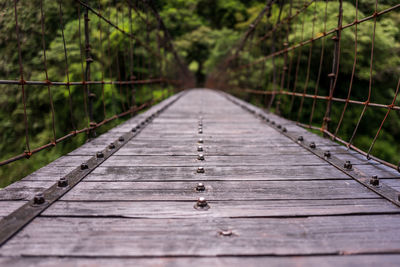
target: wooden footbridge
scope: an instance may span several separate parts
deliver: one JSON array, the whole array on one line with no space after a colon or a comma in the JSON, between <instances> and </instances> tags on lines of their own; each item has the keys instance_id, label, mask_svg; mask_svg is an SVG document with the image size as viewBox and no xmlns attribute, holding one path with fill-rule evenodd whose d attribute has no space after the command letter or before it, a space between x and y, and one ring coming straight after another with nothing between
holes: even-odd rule
<instances>
[{"instance_id":1,"label":"wooden footbridge","mask_svg":"<svg viewBox=\"0 0 400 267\"><path fill-rule=\"evenodd\" d=\"M282 1L268 0L237 42L227 52L222 42L210 60L214 65L205 82L197 81L197 85L213 89L197 88L195 79L172 39L182 33L171 34L157 9L163 6L162 2L149 0L103 1L78 0L64 1L12 1L1 3L0 78L0 112L8 118L0 117L2 137L0 161L0 185L16 182L0 190L0 266L400 266L400 165L393 156L399 148L399 69L392 66L398 58L398 49L387 49L389 43L398 41L394 26L400 5L390 0L381 5L355 1ZM53 149L55 155L65 155L32 173L33 167L43 163L39 154ZM118 121L107 132L104 125ZM199 70L197 75L200 81L204 74ZM379 56L379 68L373 65ZM354 41L354 52L348 45Z\"/></svg>"},{"instance_id":2,"label":"wooden footbridge","mask_svg":"<svg viewBox=\"0 0 400 267\"><path fill-rule=\"evenodd\" d=\"M380 189L400 190L399 174L379 163L363 160L358 154L349 152L337 144L310 133L289 121L263 111L226 94L206 89L194 89L175 95L23 179L0 191L0 214L3 218L1 236L5 236L4 227L10 231L23 219L25 224L19 231L10 236L0 249L0 265L100 265L177 266L198 265L298 265L397 265L400 260L400 202L391 202ZM363 175L369 178L376 174L380 177L379 186L357 180ZM344 168L346 161L351 161L351 168ZM302 137L299 141L293 140L291 136ZM330 150L330 155L320 156Z\"/></svg>"}]
</instances>

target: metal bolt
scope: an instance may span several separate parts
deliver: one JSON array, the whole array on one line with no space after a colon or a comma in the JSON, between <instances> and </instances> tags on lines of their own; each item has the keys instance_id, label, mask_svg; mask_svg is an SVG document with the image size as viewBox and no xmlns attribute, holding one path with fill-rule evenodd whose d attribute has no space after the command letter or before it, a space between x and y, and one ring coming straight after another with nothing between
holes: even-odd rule
<instances>
[{"instance_id":1,"label":"metal bolt","mask_svg":"<svg viewBox=\"0 0 400 267\"><path fill-rule=\"evenodd\" d=\"M63 177L59 179L58 183L58 187L67 187L68 185L68 180L64 177Z\"/></svg>"},{"instance_id":2,"label":"metal bolt","mask_svg":"<svg viewBox=\"0 0 400 267\"><path fill-rule=\"evenodd\" d=\"M303 136L299 136L297 140L300 142L304 141L304 140Z\"/></svg>"},{"instance_id":3,"label":"metal bolt","mask_svg":"<svg viewBox=\"0 0 400 267\"><path fill-rule=\"evenodd\" d=\"M198 160L204 160L204 155L203 154L199 154L198 156Z\"/></svg>"},{"instance_id":4,"label":"metal bolt","mask_svg":"<svg viewBox=\"0 0 400 267\"><path fill-rule=\"evenodd\" d=\"M198 183L196 187L196 191L203 192L201 191L205 191L205 187L203 183Z\"/></svg>"},{"instance_id":5,"label":"metal bolt","mask_svg":"<svg viewBox=\"0 0 400 267\"><path fill-rule=\"evenodd\" d=\"M202 134L203 132L200 128L198 132L200 134Z\"/></svg>"},{"instance_id":6,"label":"metal bolt","mask_svg":"<svg viewBox=\"0 0 400 267\"><path fill-rule=\"evenodd\" d=\"M326 158L330 158L331 156L331 155L330 151L325 151L324 154L325 159Z\"/></svg>"},{"instance_id":7,"label":"metal bolt","mask_svg":"<svg viewBox=\"0 0 400 267\"><path fill-rule=\"evenodd\" d=\"M346 169L350 169L348 170L352 169L352 166L351 161L347 160L344 164L344 168Z\"/></svg>"},{"instance_id":8,"label":"metal bolt","mask_svg":"<svg viewBox=\"0 0 400 267\"><path fill-rule=\"evenodd\" d=\"M202 146L198 146L197 151L201 152L202 150L203 152L203 147Z\"/></svg>"},{"instance_id":9,"label":"metal bolt","mask_svg":"<svg viewBox=\"0 0 400 267\"><path fill-rule=\"evenodd\" d=\"M132 128L131 130L132 132L136 132L136 128Z\"/></svg>"},{"instance_id":10,"label":"metal bolt","mask_svg":"<svg viewBox=\"0 0 400 267\"><path fill-rule=\"evenodd\" d=\"M275 122L273 121L270 122L272 123L270 124L275 125Z\"/></svg>"},{"instance_id":11,"label":"metal bolt","mask_svg":"<svg viewBox=\"0 0 400 267\"><path fill-rule=\"evenodd\" d=\"M97 158L103 158L104 156L103 152L97 152L96 155Z\"/></svg>"},{"instance_id":12,"label":"metal bolt","mask_svg":"<svg viewBox=\"0 0 400 267\"><path fill-rule=\"evenodd\" d=\"M198 125L201 126L203 125L201 121L200 121Z\"/></svg>"},{"instance_id":13,"label":"metal bolt","mask_svg":"<svg viewBox=\"0 0 400 267\"><path fill-rule=\"evenodd\" d=\"M209 207L209 206L205 198L203 197L199 197L196 203L195 208L198 209L208 209Z\"/></svg>"},{"instance_id":14,"label":"metal bolt","mask_svg":"<svg viewBox=\"0 0 400 267\"><path fill-rule=\"evenodd\" d=\"M280 129L283 127L281 125L277 125L277 128Z\"/></svg>"},{"instance_id":15,"label":"metal bolt","mask_svg":"<svg viewBox=\"0 0 400 267\"><path fill-rule=\"evenodd\" d=\"M145 125L145 121L142 121L141 124L142 126Z\"/></svg>"},{"instance_id":16,"label":"metal bolt","mask_svg":"<svg viewBox=\"0 0 400 267\"><path fill-rule=\"evenodd\" d=\"M379 179L377 175L374 175L370 180L370 184L374 186L379 186Z\"/></svg>"},{"instance_id":17,"label":"metal bolt","mask_svg":"<svg viewBox=\"0 0 400 267\"><path fill-rule=\"evenodd\" d=\"M124 142L124 140L125 140L123 136L120 136L118 140L120 142Z\"/></svg>"},{"instance_id":18,"label":"metal bolt","mask_svg":"<svg viewBox=\"0 0 400 267\"><path fill-rule=\"evenodd\" d=\"M115 144L114 143L110 143L108 147L110 149L115 149Z\"/></svg>"},{"instance_id":19,"label":"metal bolt","mask_svg":"<svg viewBox=\"0 0 400 267\"><path fill-rule=\"evenodd\" d=\"M265 121L270 122L270 119L268 118L265 119L267 120Z\"/></svg>"},{"instance_id":20,"label":"metal bolt","mask_svg":"<svg viewBox=\"0 0 400 267\"><path fill-rule=\"evenodd\" d=\"M198 167L197 172L198 173L204 173L205 172L204 167Z\"/></svg>"},{"instance_id":21,"label":"metal bolt","mask_svg":"<svg viewBox=\"0 0 400 267\"><path fill-rule=\"evenodd\" d=\"M141 129L139 128L141 127L139 123L136 127L136 129Z\"/></svg>"},{"instance_id":22,"label":"metal bolt","mask_svg":"<svg viewBox=\"0 0 400 267\"><path fill-rule=\"evenodd\" d=\"M81 167L81 171L82 170L88 169L88 165L86 163L82 163L80 167Z\"/></svg>"},{"instance_id":23,"label":"metal bolt","mask_svg":"<svg viewBox=\"0 0 400 267\"><path fill-rule=\"evenodd\" d=\"M35 195L33 201L35 205L40 205L45 203L45 199L43 194L41 193L39 193Z\"/></svg>"},{"instance_id":24,"label":"metal bolt","mask_svg":"<svg viewBox=\"0 0 400 267\"><path fill-rule=\"evenodd\" d=\"M315 149L316 147L316 146L315 142L311 142L309 145L310 148Z\"/></svg>"},{"instance_id":25,"label":"metal bolt","mask_svg":"<svg viewBox=\"0 0 400 267\"><path fill-rule=\"evenodd\" d=\"M400 193L398 196L398 200L400 203Z\"/></svg>"},{"instance_id":26,"label":"metal bolt","mask_svg":"<svg viewBox=\"0 0 400 267\"><path fill-rule=\"evenodd\" d=\"M282 130L283 132L287 132L287 130L284 126Z\"/></svg>"},{"instance_id":27,"label":"metal bolt","mask_svg":"<svg viewBox=\"0 0 400 267\"><path fill-rule=\"evenodd\" d=\"M203 139L200 138L198 141L198 143L203 143Z\"/></svg>"}]
</instances>

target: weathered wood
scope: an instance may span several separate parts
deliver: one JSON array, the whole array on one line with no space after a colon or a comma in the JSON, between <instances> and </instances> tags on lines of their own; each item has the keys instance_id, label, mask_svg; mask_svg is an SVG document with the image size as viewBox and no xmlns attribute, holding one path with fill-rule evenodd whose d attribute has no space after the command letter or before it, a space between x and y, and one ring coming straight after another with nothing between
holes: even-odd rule
<instances>
[{"instance_id":1,"label":"weathered wood","mask_svg":"<svg viewBox=\"0 0 400 267\"><path fill-rule=\"evenodd\" d=\"M186 182L103 182L80 183L61 199L66 200L78 200L82 201L99 200L105 201L124 200L128 201L135 200L157 200L161 201L176 200L191 200L195 201L199 196L204 196L211 200L248 200L261 199L265 200L288 199L342 199L365 198L377 198L376 194L352 180L327 180L323 181L217 181L211 181L205 182L206 191L202 194L195 190L198 181Z\"/></svg>"},{"instance_id":2,"label":"weathered wood","mask_svg":"<svg viewBox=\"0 0 400 267\"><path fill-rule=\"evenodd\" d=\"M104 265L164 265L169 263L174 265L241 266L248 264L264 266L266 262L285 266L291 263L309 265L346 265L398 263L398 256L385 257L391 253L400 254L400 209L312 153L303 148L255 116L227 100L225 95L207 90L192 90L153 120L136 136L27 226L0 249L0 265L32 263L46 265L83 264ZM35 194L52 184L124 133L128 132L151 113L145 112L110 131L0 192L0 217L14 210ZM342 160L351 160L355 167L371 176L376 173L381 177L392 178L380 180L397 187L396 173L375 162L368 161L353 151L347 151L336 143L313 134L289 121L271 114L276 123L286 126L287 130L317 143L318 147L329 151ZM199 196L204 196L211 207L207 210L196 210L194 206ZM203 193L194 190L198 182L204 182L206 189ZM361 254L376 255L324 257L320 255ZM198 134L199 116L203 118L203 134ZM203 139L203 152L197 151L199 137ZM232 230L232 236L221 236L221 230ZM197 159L198 153L206 155L204 162ZM199 166L205 167L205 173L196 173ZM250 105L255 114L264 112ZM310 255L313 257L294 257L299 255Z\"/></svg>"},{"instance_id":3,"label":"weathered wood","mask_svg":"<svg viewBox=\"0 0 400 267\"><path fill-rule=\"evenodd\" d=\"M44 212L43 216L56 216L65 217L69 216L94 217L117 217L140 218L195 218L226 217L230 218L239 217L291 217L306 216L372 214L393 213L400 214L400 210L394 205L383 199L334 199L330 200L291 200L251 201L247 200L241 201L237 200L227 201L210 201L209 204L211 208L206 211L197 210L193 208L195 201L177 202L168 201L158 202L142 201L138 202L120 201L60 201L56 203Z\"/></svg>"},{"instance_id":4,"label":"weathered wood","mask_svg":"<svg viewBox=\"0 0 400 267\"><path fill-rule=\"evenodd\" d=\"M23 255L74 256L188 256L194 255L203 256L230 255L296 255L374 253L390 252L395 253L400 253L400 215L382 215L378 216L337 216L294 218L247 218L227 219L223 218L197 219L132 219L110 218L38 218L25 228L14 238L0 248L0 256ZM232 231L232 236L223 236L218 233L228 230Z\"/></svg>"},{"instance_id":5,"label":"weathered wood","mask_svg":"<svg viewBox=\"0 0 400 267\"><path fill-rule=\"evenodd\" d=\"M338 266L347 267L361 266L365 267L386 266L391 266L396 267L400 261L400 255L393 255L388 254L384 255L347 255L325 256L317 256L309 257L303 256L281 257L262 256L254 257L182 257L131 258L125 258L121 257L115 258L98 257L94 258L76 257L72 258L68 257L4 257L0 258L0 265L5 266L26 266L49 267L57 266L61 267L68 266L111 266L115 267L136 266L150 267L157 266L174 266L178 267L197 266L213 266L217 267L234 266L289 266L306 267L310 266L327 267L334 267Z\"/></svg>"},{"instance_id":6,"label":"weathered wood","mask_svg":"<svg viewBox=\"0 0 400 267\"><path fill-rule=\"evenodd\" d=\"M183 181L207 181L211 180L218 181L241 180L245 181L250 180L302 180L351 179L346 175L330 165L306 166L274 166L234 166L230 167L224 166L216 167L212 166L205 168L205 173L197 173L197 167L126 167L122 168L118 167L99 167L83 180L96 182L99 181Z\"/></svg>"},{"instance_id":7,"label":"weathered wood","mask_svg":"<svg viewBox=\"0 0 400 267\"><path fill-rule=\"evenodd\" d=\"M188 156L116 156L116 155L104 162L103 166L118 166L122 167L135 166L153 166L157 167L162 166L173 166L177 167L192 166L234 166L241 165L246 166L259 165L263 166L274 165L296 165L300 166L305 165L325 165L326 163L321 159L311 154L301 156L301 161L297 155L290 155L284 154L279 157L272 155L266 155L261 157L247 156L211 156L205 157L205 160L201 161L196 158L198 157ZM73 159L67 163L62 163L68 166L77 160Z\"/></svg>"}]
</instances>

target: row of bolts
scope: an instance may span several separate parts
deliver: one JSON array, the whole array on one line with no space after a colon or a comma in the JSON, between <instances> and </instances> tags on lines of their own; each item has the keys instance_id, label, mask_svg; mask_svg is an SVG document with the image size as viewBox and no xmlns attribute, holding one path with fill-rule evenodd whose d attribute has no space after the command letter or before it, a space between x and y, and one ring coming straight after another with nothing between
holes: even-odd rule
<instances>
[{"instance_id":1,"label":"row of bolts","mask_svg":"<svg viewBox=\"0 0 400 267\"><path fill-rule=\"evenodd\" d=\"M197 209L206 210L210 208L210 207L204 197L199 197L194 207ZM203 145L204 142L202 138L199 138L198 143L197 151L201 153L197 156L197 160L204 161L204 155L200 152L204 152ZM34 198L34 205L43 204L45 201L43 194L37 194ZM370 180L370 184L374 186L379 186L379 179L377 175L373 175ZM68 187L68 180L64 177L58 181L58 187ZM198 125L198 134L203 134L203 119L200 115ZM196 192L205 192L205 187L203 183L198 183L196 187ZM352 164L348 159L344 164L344 168L350 170L352 169ZM205 173L204 167L199 166L196 173ZM330 151L324 152L324 157L328 158L332 157ZM308 146L312 149L316 148L315 142L311 142ZM100 158L104 157L103 152L97 152L96 157ZM81 170L87 169L88 167L86 163L81 164ZM304 140L303 136L299 136L297 142L303 142ZM116 147L112 142L109 146L110 150ZM121 136L118 141L123 142L125 137ZM283 132L287 132L286 128L283 128ZM280 129L281 125L276 126ZM136 132L135 127L132 131ZM276 123L272 121L272 125ZM140 128L139 124L136 128ZM146 123L143 121L142 125ZM150 120L146 120L147 123ZM400 200L400 194L399 196L399 202Z\"/></svg>"},{"instance_id":2,"label":"row of bolts","mask_svg":"<svg viewBox=\"0 0 400 267\"><path fill-rule=\"evenodd\" d=\"M196 204L195 204L194 208L200 210L206 210L210 208L205 198L203 197L199 197ZM202 138L199 138L198 143L197 150L199 153L197 159L200 161L204 161L204 155L202 152L204 151L203 146L204 142ZM203 119L200 115L198 125L198 134L203 134ZM205 190L205 185L202 183L198 183L195 189L198 192L204 192ZM197 173L203 173L205 172L204 167L201 166L197 168Z\"/></svg>"}]
</instances>

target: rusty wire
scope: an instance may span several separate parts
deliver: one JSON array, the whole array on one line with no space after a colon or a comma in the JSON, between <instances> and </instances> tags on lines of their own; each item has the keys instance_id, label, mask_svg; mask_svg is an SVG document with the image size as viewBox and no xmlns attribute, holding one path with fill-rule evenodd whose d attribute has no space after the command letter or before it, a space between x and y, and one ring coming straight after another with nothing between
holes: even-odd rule
<instances>
[{"instance_id":1,"label":"rusty wire","mask_svg":"<svg viewBox=\"0 0 400 267\"><path fill-rule=\"evenodd\" d=\"M293 0L289 3L281 0L274 2L271 8L278 19L274 24L270 21L265 22L271 26L257 37L257 42L248 46L240 46L241 50L234 53L239 55L246 49L249 54L255 54L253 61L243 61L240 57L236 60L232 60L222 69L218 70L219 77L210 77L208 86L235 92L239 94L247 93L255 95L260 95L269 99L264 106L267 110L271 109L273 100L279 106L280 99L274 96L284 97L290 102L286 104L289 111L288 115L296 114L297 124L303 127L316 130L333 139L362 154L368 159L373 159L400 172L400 163L396 164L391 163L372 155L372 151L392 110L400 112L400 107L397 103L400 88L400 77L395 87L394 96L388 104L372 100L372 93L374 89L373 73L374 69L374 49L376 44L377 24L379 17L396 10L400 9L400 4L385 6L383 10L378 11L378 1L374 0L373 13L359 20L359 1L355 0L355 17L353 22L343 22L343 0L337 0L337 11L333 13L328 12L328 0L305 0L301 6L294 7ZM353 99L352 94L358 61L358 25L372 20L370 56L369 61L369 77L367 93L364 100ZM354 40L354 56L346 97L336 96L337 87L342 56L341 45L342 31L348 28L353 28ZM368 148L364 150L353 144L361 123L365 119L366 111L371 108L385 109L385 114L371 140ZM345 115L350 104L354 104L362 108L348 140L341 138L339 132L345 122ZM251 72L261 71L261 82L266 75L268 76L270 87L262 82L260 87L255 81L243 82L242 77L247 81L249 76L247 72L250 68ZM311 14L311 7L314 7L310 38L303 40L305 13ZM313 119L316 112L316 106L317 100L323 100L326 105L322 120L321 124L317 126ZM331 63L331 69L328 75L327 95L321 93L320 84L324 79L322 72L323 66ZM332 104L341 103L345 106L338 113L338 121L335 127L331 129ZM323 19L323 32L316 34L314 30L316 14L324 12ZM305 111L305 99L310 99L310 113L306 123L299 122ZM257 54L257 47L261 47L261 52L265 41L270 41L271 50L269 54ZM313 86L313 93L308 93L311 72L316 72L316 82ZM337 16L337 25L327 30L327 18ZM281 13L280 9L284 2L289 9L285 18L279 19ZM318 62L315 69L311 69L312 55L318 53ZM326 39L331 38L334 43L332 50L327 51ZM317 40L321 40L321 49L317 52L313 47ZM308 55L302 60L302 50L304 46L308 46ZM325 10L317 10L317 2L325 2ZM266 70L265 63L268 59L273 70ZM281 63L278 70L275 61L281 56ZM287 33L282 37L276 39L286 27ZM300 76L304 83L301 90L298 85ZM299 99L299 105L294 105L295 99ZM292 36L289 41L289 32L293 32ZM230 50L231 55L226 56L231 59L233 54ZM291 26L298 27L294 31ZM247 36L247 30L242 36ZM281 81L276 81L278 76ZM274 50L280 45L280 49ZM327 58L327 54L333 56ZM279 112L276 107L275 112Z\"/></svg>"},{"instance_id":2,"label":"rusty wire","mask_svg":"<svg viewBox=\"0 0 400 267\"><path fill-rule=\"evenodd\" d=\"M64 34L63 2L58 0L58 20L59 20L66 81L53 81L49 76L48 70L47 49L45 39L45 20L46 16L43 5L43 0L40 0L40 14L43 69L46 80L25 80L21 37L18 13L18 0L14 0L13 10L17 45L19 70L19 80L0 79L0 84L19 86L22 94L23 114L23 120L25 135L25 145L26 149L24 152L0 162L0 166L25 158L44 150L55 146L59 143L82 133L95 133L96 129L110 122L141 110L148 107L153 103L162 99L152 99L136 106L134 97L135 91L134 86L158 84L168 84L179 88L183 82L173 77L163 77L149 74L148 78L140 80L134 77L134 44L140 45L151 55L160 61L167 60L165 53L172 53L163 46L163 56L160 55L160 47L157 52L153 50L148 35L143 42L133 31L132 6L131 1L127 1L125 8L129 8L129 12L124 12L124 8L121 3L117 7L117 23L111 21L111 13L108 11L108 19L102 14L103 6L99 0L96 9L88 5L86 1L76 0L78 25L77 27L80 56L79 64L81 69L82 80L78 81L70 75L69 65L76 62L69 62L68 43ZM28 118L27 107L26 90L34 86L43 86L47 87L48 100L50 109L52 138L48 143L31 149L30 142L29 121L35 118ZM101 80L92 80L90 65L96 60L91 53L93 46L90 39L90 30L91 26L100 32L99 53L101 57L111 57L110 33L112 28L122 34L124 39L129 41L129 55L122 54L123 66L129 60L129 74L126 80L121 74L118 62L118 50L116 56L118 77L117 81L113 81L113 63L108 70L109 80L105 80L106 71L103 60L100 67ZM67 90L67 98L72 131L57 138L56 126L55 105L53 101L52 91L64 88ZM111 110L113 115L109 115L106 109L104 89L104 85L114 85L119 87L131 87L131 97L129 97L128 88L125 95L120 92L120 98L123 104L129 103L129 108L123 107L122 113L117 113L115 109ZM85 115L83 120L87 120L87 125L78 129L79 120L73 116L77 107L72 96L71 86L82 88L84 105L82 109ZM101 108L104 118L100 121L95 121L94 114L95 110L94 99L95 95L91 86L101 86L102 102ZM161 29L162 20L158 13L155 18L153 7L143 5L142 9L146 10L146 16L153 15L152 23L158 23ZM129 15L129 31L124 31L124 15ZM97 18L97 23L90 23L89 12ZM106 40L103 24L107 24L109 27ZM146 27L141 27L145 33L151 29L146 22ZM171 39L165 39L167 46L172 47ZM101 43L105 40L107 47L106 54ZM136 15L143 19L140 11L135 9ZM118 21L118 16L122 16L122 27ZM81 20L82 12L84 16L83 31ZM112 89L112 104L115 97ZM151 71L149 60L147 69ZM109 9L115 7L107 5ZM84 34L84 40L81 39Z\"/></svg>"}]
</instances>

